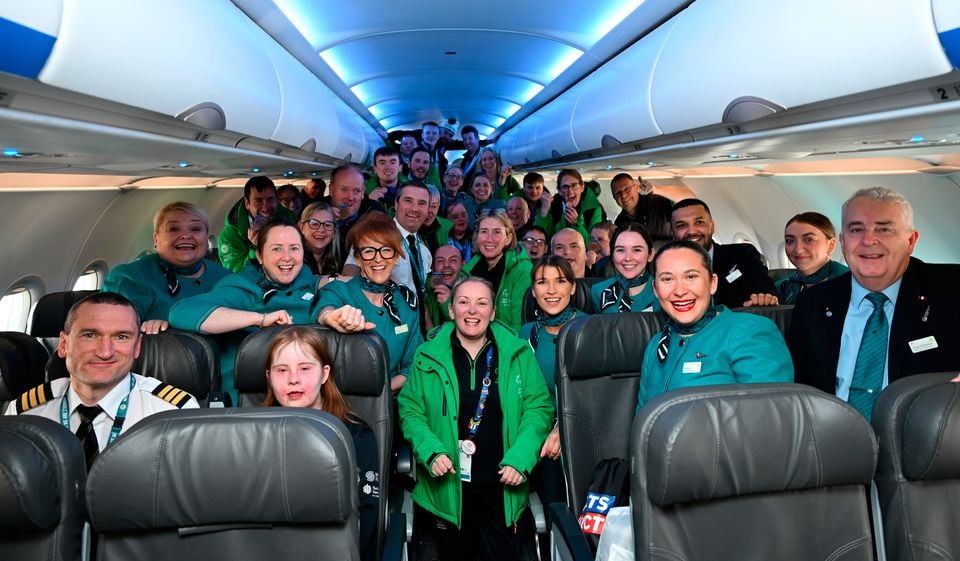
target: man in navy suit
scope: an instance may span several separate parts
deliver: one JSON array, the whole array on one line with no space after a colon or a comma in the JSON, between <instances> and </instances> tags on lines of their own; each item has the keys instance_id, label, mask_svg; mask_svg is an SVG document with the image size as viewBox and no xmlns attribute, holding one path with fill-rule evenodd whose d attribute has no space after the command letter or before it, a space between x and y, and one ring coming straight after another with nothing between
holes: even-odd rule
<instances>
[{"instance_id":1,"label":"man in navy suit","mask_svg":"<svg viewBox=\"0 0 960 561\"><path fill-rule=\"evenodd\" d=\"M912 374L960 369L960 298L956 292L960 282L960 265L933 265L911 257L920 233L914 228L912 207L902 195L886 188L876 187L858 191L844 203L842 214L841 247L850 272L802 291L794 309L787 340L795 365L795 380L848 399L865 324L875 307L868 299L869 293L881 293L886 296L884 307L888 336L886 360L881 388L893 381Z\"/></svg>"},{"instance_id":2,"label":"man in navy suit","mask_svg":"<svg viewBox=\"0 0 960 561\"><path fill-rule=\"evenodd\" d=\"M690 198L679 201L673 208L671 216L671 224L674 240L691 240L703 246L711 256L714 270L718 277L718 287L714 297L714 302L732 308L755 305L770 306L779 304L776 287L768 275L768 270L760 253L751 244L719 244L713 242L715 227L709 207L702 200Z\"/></svg>"}]
</instances>

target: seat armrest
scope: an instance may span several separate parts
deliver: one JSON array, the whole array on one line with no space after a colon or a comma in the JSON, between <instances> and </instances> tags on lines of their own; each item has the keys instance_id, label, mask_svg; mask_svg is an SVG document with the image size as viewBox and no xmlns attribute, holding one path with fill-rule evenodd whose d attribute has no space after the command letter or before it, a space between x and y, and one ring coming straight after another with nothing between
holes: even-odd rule
<instances>
[{"instance_id":1,"label":"seat armrest","mask_svg":"<svg viewBox=\"0 0 960 561\"><path fill-rule=\"evenodd\" d=\"M405 513L396 512L389 515L387 531L384 539L382 561L399 561L404 558L405 538L407 522Z\"/></svg>"},{"instance_id":2,"label":"seat armrest","mask_svg":"<svg viewBox=\"0 0 960 561\"><path fill-rule=\"evenodd\" d=\"M551 523L550 532L554 559L566 561L593 561L594 556L575 515L565 503L552 503L548 505Z\"/></svg>"},{"instance_id":3,"label":"seat armrest","mask_svg":"<svg viewBox=\"0 0 960 561\"><path fill-rule=\"evenodd\" d=\"M414 473L414 462L412 449L405 439L400 441L394 453L395 469L395 473L403 475L409 475Z\"/></svg>"}]
</instances>

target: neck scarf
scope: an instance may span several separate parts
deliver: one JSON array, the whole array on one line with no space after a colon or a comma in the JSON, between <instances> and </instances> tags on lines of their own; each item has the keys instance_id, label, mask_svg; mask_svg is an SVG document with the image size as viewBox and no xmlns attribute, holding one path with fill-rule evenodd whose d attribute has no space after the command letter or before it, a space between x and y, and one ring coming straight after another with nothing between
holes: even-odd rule
<instances>
[{"instance_id":1,"label":"neck scarf","mask_svg":"<svg viewBox=\"0 0 960 561\"><path fill-rule=\"evenodd\" d=\"M649 280L649 271L645 270L642 274L633 279L626 279L618 271L615 276L616 281L602 291L600 297L600 310L603 311L612 306L619 304L618 313L630 312L633 304L633 296L630 295L629 290L644 284Z\"/></svg>"},{"instance_id":2,"label":"neck scarf","mask_svg":"<svg viewBox=\"0 0 960 561\"><path fill-rule=\"evenodd\" d=\"M185 276L193 275L200 271L203 266L203 259L194 264L186 267L176 267L168 264L161 260L160 263L160 268L167 284L167 289L170 296L176 296L180 291L181 287L179 282L178 275Z\"/></svg>"},{"instance_id":3,"label":"neck scarf","mask_svg":"<svg viewBox=\"0 0 960 561\"><path fill-rule=\"evenodd\" d=\"M262 302L265 304L277 294L281 290L288 288L293 283L287 284L283 284L275 282L267 277L261 265L260 268L260 277L256 284L262 291Z\"/></svg>"},{"instance_id":4,"label":"neck scarf","mask_svg":"<svg viewBox=\"0 0 960 561\"><path fill-rule=\"evenodd\" d=\"M690 325L681 325L676 323L673 319L668 316L659 340L657 346L657 355L658 359L661 363L665 362L668 354L671 332L675 332L682 336L694 334L704 329L719 313L724 308L721 306L715 307L712 303L702 318Z\"/></svg>"},{"instance_id":5,"label":"neck scarf","mask_svg":"<svg viewBox=\"0 0 960 561\"><path fill-rule=\"evenodd\" d=\"M365 277L361 276L361 287L364 291L376 294L384 294L383 300L383 304L392 320L399 325L403 323L400 317L396 303L395 296L398 292L408 306L413 310L417 310L417 295L406 287L388 279L385 284L378 284L374 283Z\"/></svg>"},{"instance_id":6,"label":"neck scarf","mask_svg":"<svg viewBox=\"0 0 960 561\"><path fill-rule=\"evenodd\" d=\"M833 260L829 262L811 275L804 275L800 274L799 270L787 277L780 285L779 290L783 298L782 303L787 304L795 303L799 293L809 286L814 285L832 278L838 274L836 264Z\"/></svg>"},{"instance_id":7,"label":"neck scarf","mask_svg":"<svg viewBox=\"0 0 960 561\"><path fill-rule=\"evenodd\" d=\"M564 325L576 316L576 309L568 303L567 307L557 314L553 315L548 315L538 308L534 313L535 319L535 324L530 335L530 344L535 350L539 343L539 333L542 327L555 327Z\"/></svg>"}]
</instances>

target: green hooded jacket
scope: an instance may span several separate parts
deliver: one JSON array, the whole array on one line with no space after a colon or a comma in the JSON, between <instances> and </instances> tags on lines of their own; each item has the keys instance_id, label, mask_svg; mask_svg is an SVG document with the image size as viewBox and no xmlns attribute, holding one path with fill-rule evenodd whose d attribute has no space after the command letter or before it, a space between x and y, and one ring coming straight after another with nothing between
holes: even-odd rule
<instances>
[{"instance_id":1,"label":"green hooded jacket","mask_svg":"<svg viewBox=\"0 0 960 561\"><path fill-rule=\"evenodd\" d=\"M414 501L424 509L460 527L462 518L462 491L459 473L458 430L459 393L450 339L455 325L451 322L432 331L428 340L419 347L407 381L398 397L399 418L404 437L410 442L417 465L417 482L412 495ZM510 466L527 477L538 463L540 450L552 426L554 415L549 394L533 352L528 343L518 338L506 328L493 321L490 326L498 351L498 387L503 413L503 436L504 456L499 466ZM505 518L508 526L515 524L528 504L529 482L525 481L516 487L503 486ZM444 453L450 458L457 473L433 478L429 462Z\"/></svg>"},{"instance_id":2,"label":"green hooded jacket","mask_svg":"<svg viewBox=\"0 0 960 561\"><path fill-rule=\"evenodd\" d=\"M585 247L589 247L590 239L590 231L595 226L606 219L605 213L596 194L591 189L584 187L578 207L578 217L576 225L569 225L563 215L563 199L559 194L555 195L548 214L544 217L537 208L534 223L544 229L547 235L548 243L556 232L567 227L573 228L581 234L584 240Z\"/></svg>"},{"instance_id":3,"label":"green hooded jacket","mask_svg":"<svg viewBox=\"0 0 960 561\"><path fill-rule=\"evenodd\" d=\"M250 216L244 204L244 200L242 197L231 209L226 216L224 227L221 231L218 238L219 258L221 264L227 269L238 274L250 260L255 258L255 249L252 242L247 238L247 231L250 225ZM276 215L286 220L292 224L296 225L298 217L290 210L278 204Z\"/></svg>"},{"instance_id":4,"label":"green hooded jacket","mask_svg":"<svg viewBox=\"0 0 960 561\"><path fill-rule=\"evenodd\" d=\"M497 319L515 331L519 330L523 323L523 299L531 284L530 276L532 268L532 264L526 252L519 246L516 250L505 249L503 259L505 259L503 275L495 301ZM462 275L470 276L474 268L482 257L478 252L462 269Z\"/></svg>"}]
</instances>

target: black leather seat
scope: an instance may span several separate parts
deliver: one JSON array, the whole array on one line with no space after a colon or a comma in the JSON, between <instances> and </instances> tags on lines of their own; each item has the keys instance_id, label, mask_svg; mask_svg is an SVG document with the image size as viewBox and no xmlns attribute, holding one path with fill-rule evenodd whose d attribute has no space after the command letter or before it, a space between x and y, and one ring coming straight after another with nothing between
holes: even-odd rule
<instances>
[{"instance_id":1,"label":"black leather seat","mask_svg":"<svg viewBox=\"0 0 960 561\"><path fill-rule=\"evenodd\" d=\"M184 561L290 559L359 559L355 455L350 435L341 422L324 412L302 409L265 408L261 409L207 409L165 412L144 419L100 455L90 471L87 484L87 503L91 521L99 535L97 560L175 559Z\"/></svg>"},{"instance_id":2,"label":"black leather seat","mask_svg":"<svg viewBox=\"0 0 960 561\"><path fill-rule=\"evenodd\" d=\"M64 326L67 314L75 302L98 291L69 291L65 292L55 292L46 294L39 299L32 314L30 334L39 339L46 348L51 356L55 356L58 343L59 335Z\"/></svg>"},{"instance_id":3,"label":"black leather seat","mask_svg":"<svg viewBox=\"0 0 960 561\"><path fill-rule=\"evenodd\" d=\"M772 268L768 270L768 276L772 281L776 282L793 274L797 271L793 268Z\"/></svg>"},{"instance_id":4,"label":"black leather seat","mask_svg":"<svg viewBox=\"0 0 960 561\"><path fill-rule=\"evenodd\" d=\"M322 327L314 327L321 334L333 359L332 370L338 387L356 414L370 426L377 440L378 445L381 495L377 527L382 530L374 534L376 542L374 551L382 551L387 525L385 506L388 500L387 492L390 482L390 469L394 424L393 412L394 402L387 378L388 361L386 347L381 338L372 332L353 334L344 334ZM235 380L241 407L259 406L266 396L266 382L265 373L268 360L267 351L273 338L288 327L275 326L254 333L246 337L239 347L235 369Z\"/></svg>"},{"instance_id":5,"label":"black leather seat","mask_svg":"<svg viewBox=\"0 0 960 561\"><path fill-rule=\"evenodd\" d=\"M832 396L806 386L791 384L760 384L697 387L668 392L650 401L638 413L630 434L631 462L631 492L636 560L690 559L739 560L744 559L851 560L873 560L874 552L869 520L867 492L876 464L877 444L871 427L854 408Z\"/></svg>"},{"instance_id":6,"label":"black leather seat","mask_svg":"<svg viewBox=\"0 0 960 561\"><path fill-rule=\"evenodd\" d=\"M875 479L883 522L887 559L960 559L960 409L960 384L950 382L957 372L908 376L889 385L879 396L871 419L879 438L880 456Z\"/></svg>"},{"instance_id":7,"label":"black leather seat","mask_svg":"<svg viewBox=\"0 0 960 561\"><path fill-rule=\"evenodd\" d=\"M45 379L45 367L48 357L46 349L35 338L20 332L0 332L0 407L5 407L8 402L17 398L30 389L44 383Z\"/></svg>"},{"instance_id":8,"label":"black leather seat","mask_svg":"<svg viewBox=\"0 0 960 561\"><path fill-rule=\"evenodd\" d=\"M202 405L206 404L207 398L211 391L219 390L221 386L218 346L210 339L199 334L172 329L153 335L143 335L140 356L134 362L133 371L146 376L154 377L188 392L198 399Z\"/></svg>"},{"instance_id":9,"label":"black leather seat","mask_svg":"<svg viewBox=\"0 0 960 561\"><path fill-rule=\"evenodd\" d=\"M83 527L85 522L84 483L86 470L84 456L79 440L56 422L33 415L0 416L0 559L8 560L53 561L76 561L81 559Z\"/></svg>"},{"instance_id":10,"label":"black leather seat","mask_svg":"<svg viewBox=\"0 0 960 561\"><path fill-rule=\"evenodd\" d=\"M648 342L660 332L662 325L657 314L651 312L597 315L577 318L561 331L557 341L558 393L558 414L565 474L568 486L568 504L578 511L584 502L595 466L604 458L628 458L628 431L636 410L643 353Z\"/></svg>"},{"instance_id":11,"label":"black leather seat","mask_svg":"<svg viewBox=\"0 0 960 561\"><path fill-rule=\"evenodd\" d=\"M754 306L735 308L733 311L751 313L766 317L774 322L785 338L789 328L792 317L794 305L781 305L779 306Z\"/></svg>"},{"instance_id":12,"label":"black leather seat","mask_svg":"<svg viewBox=\"0 0 960 561\"><path fill-rule=\"evenodd\" d=\"M589 314L599 313L594 306L591 296L591 289L593 285L604 280L604 278L590 277L575 279L577 290L571 297L571 303L573 307ZM538 307L532 289L528 289L524 296L522 312L523 323L534 321L535 317L534 315Z\"/></svg>"}]
</instances>

